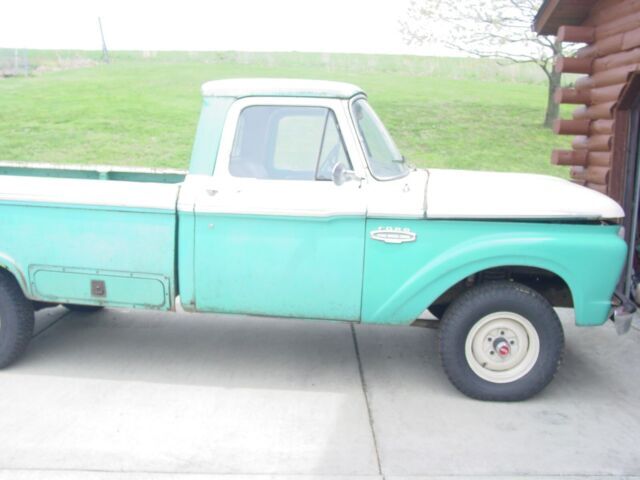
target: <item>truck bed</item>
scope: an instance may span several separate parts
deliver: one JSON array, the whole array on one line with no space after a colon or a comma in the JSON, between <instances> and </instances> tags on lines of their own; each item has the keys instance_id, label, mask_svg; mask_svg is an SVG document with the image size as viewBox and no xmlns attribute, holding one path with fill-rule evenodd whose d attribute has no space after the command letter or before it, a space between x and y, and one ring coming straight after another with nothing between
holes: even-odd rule
<instances>
[{"instance_id":1,"label":"truck bed","mask_svg":"<svg viewBox=\"0 0 640 480\"><path fill-rule=\"evenodd\" d=\"M181 171L102 167L67 166L0 162L0 243L3 249L0 258L16 276L28 297L45 302L115 306L134 308L171 309L176 292L176 202L185 173Z\"/></svg>"}]
</instances>

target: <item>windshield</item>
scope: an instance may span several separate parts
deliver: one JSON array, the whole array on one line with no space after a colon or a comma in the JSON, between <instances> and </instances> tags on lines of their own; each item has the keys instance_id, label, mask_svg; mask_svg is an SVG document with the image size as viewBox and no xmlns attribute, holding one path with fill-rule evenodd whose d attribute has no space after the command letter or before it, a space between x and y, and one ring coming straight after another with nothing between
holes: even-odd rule
<instances>
[{"instance_id":1,"label":"windshield","mask_svg":"<svg viewBox=\"0 0 640 480\"><path fill-rule=\"evenodd\" d=\"M394 142L381 121L365 99L361 98L352 103L352 111L360 140L366 155L367 161L372 174L379 179L389 179L404 176L409 170L403 158Z\"/></svg>"}]
</instances>

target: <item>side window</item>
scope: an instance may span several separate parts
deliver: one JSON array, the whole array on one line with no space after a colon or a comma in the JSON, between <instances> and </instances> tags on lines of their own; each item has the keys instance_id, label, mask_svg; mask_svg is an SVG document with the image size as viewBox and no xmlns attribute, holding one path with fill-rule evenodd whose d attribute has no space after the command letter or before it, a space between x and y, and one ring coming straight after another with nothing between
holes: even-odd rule
<instances>
[{"instance_id":1,"label":"side window","mask_svg":"<svg viewBox=\"0 0 640 480\"><path fill-rule=\"evenodd\" d=\"M331 180L332 176L332 170L336 164L341 163L348 169L352 168L346 152L339 128L334 114L331 110L326 117L326 123L324 129L323 140L320 149L316 175L316 180Z\"/></svg>"},{"instance_id":2,"label":"side window","mask_svg":"<svg viewBox=\"0 0 640 480\"><path fill-rule=\"evenodd\" d=\"M273 136L274 146L271 162L274 172L289 172L294 176L298 176L305 179L313 179L314 170L317 159L318 146L321 140L325 114L325 109L319 108L306 108L304 109L295 109L283 115L277 120L277 124L272 132L266 133Z\"/></svg>"},{"instance_id":3,"label":"side window","mask_svg":"<svg viewBox=\"0 0 640 480\"><path fill-rule=\"evenodd\" d=\"M240 114L230 160L229 168L231 175L238 177L285 180L330 180L332 170L336 163L342 163L351 168L334 113L330 109L322 107L272 106L252 106L244 109Z\"/></svg>"}]
</instances>

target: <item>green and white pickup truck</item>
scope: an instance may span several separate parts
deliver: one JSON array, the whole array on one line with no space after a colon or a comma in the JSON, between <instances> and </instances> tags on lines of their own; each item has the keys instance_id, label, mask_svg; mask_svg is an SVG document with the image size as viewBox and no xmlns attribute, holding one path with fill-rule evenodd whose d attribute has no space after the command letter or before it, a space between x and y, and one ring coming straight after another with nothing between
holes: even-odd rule
<instances>
[{"instance_id":1,"label":"green and white pickup truck","mask_svg":"<svg viewBox=\"0 0 640 480\"><path fill-rule=\"evenodd\" d=\"M409 168L360 88L344 83L300 80L240 79L213 81L202 86L204 101L188 173L109 169L92 169L2 164L0 170L0 366L8 366L25 350L33 332L34 310L44 304L62 304L79 309L110 307L174 310L178 301L185 310L401 325L414 325L427 309L440 320L440 350L445 371L457 389L474 398L506 401L526 399L545 387L557 371L564 344L563 330L553 306L573 307L578 326L602 325L617 307L622 329L629 323L625 300L615 295L627 250L618 221L625 215L619 205L608 197L561 179L537 175Z\"/></svg>"}]
</instances>

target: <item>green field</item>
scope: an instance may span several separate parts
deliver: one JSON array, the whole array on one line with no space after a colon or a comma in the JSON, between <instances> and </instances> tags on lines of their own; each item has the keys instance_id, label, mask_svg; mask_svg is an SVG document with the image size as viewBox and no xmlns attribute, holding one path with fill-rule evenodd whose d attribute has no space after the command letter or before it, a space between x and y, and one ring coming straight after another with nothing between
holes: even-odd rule
<instances>
[{"instance_id":1,"label":"green field","mask_svg":"<svg viewBox=\"0 0 640 480\"><path fill-rule=\"evenodd\" d=\"M208 79L254 76L313 78L346 81L360 85L367 91L371 102L388 127L402 151L411 163L421 166L537 172L565 176L567 170L549 165L550 149L568 146L568 139L558 137L542 126L546 92L543 78L534 65L503 67L489 60L432 58L404 56L315 54L200 53L172 52L157 54L125 52L115 54L108 65L98 63L99 52L30 52L31 63L41 66L31 77L0 79L0 160L169 167L186 168L195 131L200 103L199 86Z\"/></svg>"}]
</instances>

